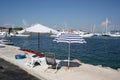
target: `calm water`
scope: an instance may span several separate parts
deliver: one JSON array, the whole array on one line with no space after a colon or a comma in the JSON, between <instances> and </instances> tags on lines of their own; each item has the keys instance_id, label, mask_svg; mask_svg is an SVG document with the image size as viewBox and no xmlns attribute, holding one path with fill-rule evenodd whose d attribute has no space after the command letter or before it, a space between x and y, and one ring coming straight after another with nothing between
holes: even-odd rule
<instances>
[{"instance_id":1,"label":"calm water","mask_svg":"<svg viewBox=\"0 0 120 80\"><path fill-rule=\"evenodd\" d=\"M118 68L120 68L120 38L101 37L94 37L92 38L85 38L85 39L87 42L87 44L71 44L71 59L78 59L85 63L87 63L97 65L101 65L117 69ZM40 39L40 44L38 49L38 37L36 36L32 36L30 37L12 37L11 39L14 43L15 46L19 46L20 47L34 50L42 52L53 52L55 53L57 58L60 59L67 59L68 51L68 44L66 43L59 43L53 42L53 38L46 36L41 36Z\"/></svg>"}]
</instances>

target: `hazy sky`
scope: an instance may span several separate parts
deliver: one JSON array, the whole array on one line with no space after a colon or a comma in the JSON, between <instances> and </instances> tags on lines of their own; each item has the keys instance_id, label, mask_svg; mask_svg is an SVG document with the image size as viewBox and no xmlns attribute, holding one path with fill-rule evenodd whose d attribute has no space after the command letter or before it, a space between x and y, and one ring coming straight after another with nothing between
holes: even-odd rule
<instances>
[{"instance_id":1,"label":"hazy sky","mask_svg":"<svg viewBox=\"0 0 120 80\"><path fill-rule=\"evenodd\" d=\"M24 24L29 25L33 24L38 23L48 26L52 28L59 29L65 28L66 29L83 29L88 30L90 31L94 23L96 26L95 30L103 30L104 28L102 25L101 27L101 23L104 22L107 17L109 19L111 23L108 25L111 27L108 27L113 29L113 25L114 26L115 26L114 28L119 28L120 22L120 0L0 0L0 26L9 26L13 25L18 26L22 26L24 22Z\"/></svg>"}]
</instances>

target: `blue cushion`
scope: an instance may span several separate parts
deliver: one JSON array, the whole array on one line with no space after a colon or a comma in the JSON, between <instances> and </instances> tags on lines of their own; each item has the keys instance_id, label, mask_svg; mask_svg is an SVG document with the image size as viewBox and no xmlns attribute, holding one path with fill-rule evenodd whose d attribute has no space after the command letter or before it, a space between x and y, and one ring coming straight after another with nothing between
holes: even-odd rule
<instances>
[{"instance_id":1,"label":"blue cushion","mask_svg":"<svg viewBox=\"0 0 120 80\"><path fill-rule=\"evenodd\" d=\"M26 55L24 55L18 54L20 55L15 55L15 59L22 59L26 58Z\"/></svg>"},{"instance_id":2,"label":"blue cushion","mask_svg":"<svg viewBox=\"0 0 120 80\"><path fill-rule=\"evenodd\" d=\"M58 62L57 65L58 68L61 68L62 64L61 66L61 62Z\"/></svg>"}]
</instances>

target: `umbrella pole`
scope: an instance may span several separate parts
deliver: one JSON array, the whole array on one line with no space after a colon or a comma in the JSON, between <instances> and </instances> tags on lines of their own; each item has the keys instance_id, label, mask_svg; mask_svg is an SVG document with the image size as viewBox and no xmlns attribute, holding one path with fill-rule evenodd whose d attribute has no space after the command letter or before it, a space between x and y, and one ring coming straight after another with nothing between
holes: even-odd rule
<instances>
[{"instance_id":1,"label":"umbrella pole","mask_svg":"<svg viewBox=\"0 0 120 80\"><path fill-rule=\"evenodd\" d=\"M40 43L39 39L40 41L40 33L38 33L38 50L40 47L39 43L40 45Z\"/></svg>"},{"instance_id":2,"label":"umbrella pole","mask_svg":"<svg viewBox=\"0 0 120 80\"><path fill-rule=\"evenodd\" d=\"M68 52L69 50L68 55L68 68L69 70L70 62L70 42L69 44L69 48Z\"/></svg>"}]
</instances>

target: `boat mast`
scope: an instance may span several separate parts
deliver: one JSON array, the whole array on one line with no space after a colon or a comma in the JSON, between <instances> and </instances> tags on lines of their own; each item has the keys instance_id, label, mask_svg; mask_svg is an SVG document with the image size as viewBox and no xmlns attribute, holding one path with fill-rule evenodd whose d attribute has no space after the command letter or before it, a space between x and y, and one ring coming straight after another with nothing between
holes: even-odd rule
<instances>
[{"instance_id":1,"label":"boat mast","mask_svg":"<svg viewBox=\"0 0 120 80\"><path fill-rule=\"evenodd\" d=\"M94 23L92 33L94 34L95 33L95 29L96 25Z\"/></svg>"},{"instance_id":2,"label":"boat mast","mask_svg":"<svg viewBox=\"0 0 120 80\"><path fill-rule=\"evenodd\" d=\"M105 25L106 28L105 33L107 33L108 29L107 31L108 28L108 24L111 22L107 19L109 18L106 18Z\"/></svg>"},{"instance_id":3,"label":"boat mast","mask_svg":"<svg viewBox=\"0 0 120 80\"><path fill-rule=\"evenodd\" d=\"M107 31L108 27L107 29L109 22L107 17L106 20L106 25L105 23L106 27L105 33L107 33Z\"/></svg>"}]
</instances>

